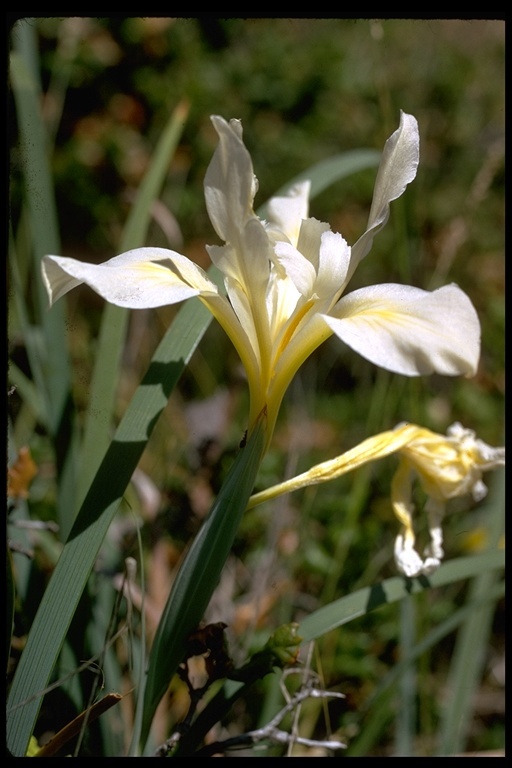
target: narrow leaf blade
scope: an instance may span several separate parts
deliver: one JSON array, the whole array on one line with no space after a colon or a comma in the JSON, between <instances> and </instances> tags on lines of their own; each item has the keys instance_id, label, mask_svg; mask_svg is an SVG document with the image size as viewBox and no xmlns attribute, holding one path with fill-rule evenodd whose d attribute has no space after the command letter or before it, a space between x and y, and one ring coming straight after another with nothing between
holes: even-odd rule
<instances>
[{"instance_id":1,"label":"narrow leaf blade","mask_svg":"<svg viewBox=\"0 0 512 768\"><path fill-rule=\"evenodd\" d=\"M420 577L416 579L408 579L404 577L393 577L375 585L363 588L349 595L332 602L311 613L300 625L299 633L305 642L315 639L336 628L383 605L398 601L413 593L463 580L484 572L504 567L504 550L496 550L482 554L458 558L443 564L431 577Z\"/></svg>"},{"instance_id":2,"label":"narrow leaf blade","mask_svg":"<svg viewBox=\"0 0 512 768\"><path fill-rule=\"evenodd\" d=\"M238 455L205 522L193 542L180 568L170 594L151 650L144 702L144 716L141 742L145 743L156 708L184 654L186 637L198 625L211 598L231 548L255 480L263 453L265 441L264 421L260 420L244 447Z\"/></svg>"},{"instance_id":3,"label":"narrow leaf blade","mask_svg":"<svg viewBox=\"0 0 512 768\"><path fill-rule=\"evenodd\" d=\"M156 351L150 366L126 411L84 501L49 583L35 618L13 680L8 700L7 743L13 755L24 756L37 716L41 702L41 693L47 684L59 654L80 597L85 587L102 542L158 418L168 402L170 394L208 325L212 316L203 305L192 299L182 307Z\"/></svg>"},{"instance_id":4,"label":"narrow leaf blade","mask_svg":"<svg viewBox=\"0 0 512 768\"><path fill-rule=\"evenodd\" d=\"M79 502L83 499L108 446L119 371L119 366L129 315L128 310L108 304L104 307L96 358L91 385L91 391L81 454L81 468L77 498ZM139 189L136 200L126 223L121 244L120 253L144 245L151 216L151 207L159 195L173 156L179 141L187 114L187 106L181 102L173 112L158 142L149 168Z\"/></svg>"}]
</instances>

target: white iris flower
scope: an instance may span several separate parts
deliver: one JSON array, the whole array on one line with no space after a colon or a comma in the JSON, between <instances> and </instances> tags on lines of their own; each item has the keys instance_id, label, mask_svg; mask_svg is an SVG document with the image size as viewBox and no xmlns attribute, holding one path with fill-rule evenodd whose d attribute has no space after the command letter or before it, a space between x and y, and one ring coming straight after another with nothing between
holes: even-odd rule
<instances>
[{"instance_id":1,"label":"white iris flower","mask_svg":"<svg viewBox=\"0 0 512 768\"><path fill-rule=\"evenodd\" d=\"M298 368L331 333L368 360L393 372L411 376L433 374L473 376L477 369L480 347L480 324L470 300L454 283L431 292L399 284L378 284L343 294L358 264L369 252L375 235L387 223L390 203L400 196L415 176L419 159L419 139L416 118L401 112L400 125L386 143L377 176L367 230L352 247L326 224L308 216L309 181L296 185L287 196L273 198L268 205L268 221L262 221L254 214L253 201L257 188L251 158L243 142L241 121L211 117L220 140L205 177L205 198L210 219L223 245L207 246L212 261L224 275L225 296L202 268L177 252L161 248L144 247L126 252L98 265L59 256L45 256L41 269L51 304L75 286L85 283L112 304L134 309L156 307L198 296L214 315L232 341L245 367L250 394L249 431L263 410L267 415L267 437L269 441L284 393Z\"/></svg>"}]
</instances>

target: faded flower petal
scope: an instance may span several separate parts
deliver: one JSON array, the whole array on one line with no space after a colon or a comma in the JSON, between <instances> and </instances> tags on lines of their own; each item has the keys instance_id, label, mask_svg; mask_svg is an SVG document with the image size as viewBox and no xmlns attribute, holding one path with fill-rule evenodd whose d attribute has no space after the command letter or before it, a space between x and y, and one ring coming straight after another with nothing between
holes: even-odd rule
<instances>
[{"instance_id":1,"label":"faded flower petal","mask_svg":"<svg viewBox=\"0 0 512 768\"><path fill-rule=\"evenodd\" d=\"M418 427L418 436L406 446L402 452L409 465L416 473L427 495L440 502L470 493L476 501L480 501L486 494L482 481L483 473L505 465L505 447L491 447L478 438L473 430L467 429L457 422L447 430L447 436L440 435Z\"/></svg>"},{"instance_id":2,"label":"faded flower petal","mask_svg":"<svg viewBox=\"0 0 512 768\"><path fill-rule=\"evenodd\" d=\"M476 502L481 500L487 491L482 479L483 473L505 465L505 448L492 448L476 437L474 432L455 422L448 430L445 437L418 426L415 436L400 450L400 462L392 482L392 504L394 512L402 526L402 532L397 537L395 547L395 560L398 568L408 577L431 573L440 563L444 555L443 548L442 522L446 503L449 499L471 494ZM417 479L428 497L425 507L430 535L430 543L425 549L422 559L414 549L415 537L413 526L414 505L412 501L412 484Z\"/></svg>"},{"instance_id":3,"label":"faded flower petal","mask_svg":"<svg viewBox=\"0 0 512 768\"><path fill-rule=\"evenodd\" d=\"M404 423L391 430L373 436L336 458L317 464L301 474L253 495L247 504L249 508L294 491L336 479L369 463L396 453L400 461L391 482L391 499L392 507L401 527L395 541L394 556L398 570L409 578L432 573L440 564L444 556L442 524L446 502L450 499L470 494L476 502L487 493L482 477L484 473L505 466L505 448L488 445L476 437L474 432L456 423L449 428L445 436L413 424ZM425 505L430 539L421 557L415 548L413 486L417 480L428 497Z\"/></svg>"}]
</instances>

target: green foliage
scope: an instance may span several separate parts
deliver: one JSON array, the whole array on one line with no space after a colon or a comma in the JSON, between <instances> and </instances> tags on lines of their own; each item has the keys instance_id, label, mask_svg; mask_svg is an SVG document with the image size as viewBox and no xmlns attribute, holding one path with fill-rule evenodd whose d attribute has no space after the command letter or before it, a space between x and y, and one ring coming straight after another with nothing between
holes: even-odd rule
<instances>
[{"instance_id":1,"label":"green foliage","mask_svg":"<svg viewBox=\"0 0 512 768\"><path fill-rule=\"evenodd\" d=\"M388 502L394 459L250 511L237 523L254 478L248 472L217 562L196 545L195 556L209 565L196 604L186 602L193 573L188 571L178 619L165 606L177 566L218 494L222 498L246 423L246 393L238 361L223 334L198 302L129 316L79 289L48 312L38 266L44 253L63 253L95 262L142 243L175 248L208 267L204 244L214 242L201 187L215 143L208 116L240 117L259 181L258 205L309 169L315 168L313 213L353 243L365 228L377 154L403 109L419 118L421 142L420 172L356 276L360 284L403 281L427 288L455 281L471 296L482 322L482 362L475 380L405 380L374 368L331 339L303 367L286 396L274 440L255 481L256 491L341 452L373 433L410 420L440 431L458 419L491 445L503 443L504 334L504 25L501 21L294 19L220 19L205 17L193 19L127 17L20 20L12 31L10 115L9 372L9 465L27 445L39 469L26 498L10 499L7 602L9 747L18 757L46 731L54 732L90 704L100 687L124 693L134 687L134 717L116 705L67 750L82 756L136 754L142 716L148 731L157 701L166 690L146 751L165 741L184 717L184 684L172 676L187 630L200 619L225 622L235 665L257 658L277 627L299 623L301 675L313 665L325 687L345 692L346 701L329 704L330 723L316 701L302 708L299 734L319 739L336 732L348 743L347 755L429 755L502 748L504 741L503 689L499 671L504 639L502 564L503 508L500 476L490 486L489 500L471 510L456 503L445 527L446 562L427 584L396 579L391 563L396 525ZM183 744L193 753L219 717L230 734L264 724L282 707L277 673L248 686L232 681L213 687ZM127 556L138 560L139 574L124 593L120 583ZM147 667L146 640L153 649L149 669L151 707L144 712L143 682ZM494 711L479 710L475 691L493 694ZM178 620L180 634L170 658L162 661ZM97 681L86 658L98 663L104 680Z\"/></svg>"}]
</instances>

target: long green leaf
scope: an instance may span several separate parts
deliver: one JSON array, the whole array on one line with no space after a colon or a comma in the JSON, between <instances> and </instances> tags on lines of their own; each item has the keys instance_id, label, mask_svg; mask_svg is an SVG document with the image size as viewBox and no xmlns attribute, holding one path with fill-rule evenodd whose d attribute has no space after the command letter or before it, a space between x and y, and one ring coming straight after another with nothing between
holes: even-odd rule
<instances>
[{"instance_id":1,"label":"long green leaf","mask_svg":"<svg viewBox=\"0 0 512 768\"><path fill-rule=\"evenodd\" d=\"M210 600L230 551L242 516L246 508L262 458L265 441L265 423L260 420L244 447L239 453L204 524L195 538L178 572L157 630L151 651L144 700L144 716L142 730L142 744L145 744L156 708L184 655L186 637L198 625Z\"/></svg>"},{"instance_id":2,"label":"long green leaf","mask_svg":"<svg viewBox=\"0 0 512 768\"><path fill-rule=\"evenodd\" d=\"M16 296L19 316L31 316L37 332L28 331L24 336L35 381L45 408L44 422L54 442L59 477L57 509L57 518L62 530L67 530L67 522L75 508L74 502L76 487L76 466L75 453L77 430L71 407L71 374L67 345L61 341L65 339L65 308L63 303L48 309L48 301L41 277L40 266L42 258L46 253L58 253L60 249L57 216L50 168L48 135L41 111L42 99L36 35L33 22L27 20L18 24L15 32L10 72L19 126L19 143L24 175L24 198L28 215L21 216L21 226L28 222L30 241L20 255L26 262L21 270L25 276L29 276L34 300L31 312L22 312L19 306L26 294ZM11 248L11 265L16 257Z\"/></svg>"},{"instance_id":3,"label":"long green leaf","mask_svg":"<svg viewBox=\"0 0 512 768\"><path fill-rule=\"evenodd\" d=\"M82 501L108 446L118 379L120 362L129 314L127 310L106 303L104 308L93 375L81 453L81 469L78 486L77 499L78 504ZM163 183L167 175L171 160L180 138L188 110L184 103L180 103L173 112L156 146L149 169L139 189L135 203L124 228L120 253L144 245L153 203L158 198Z\"/></svg>"},{"instance_id":4,"label":"long green leaf","mask_svg":"<svg viewBox=\"0 0 512 768\"><path fill-rule=\"evenodd\" d=\"M438 748L441 755L456 754L465 750L469 731L471 717L474 710L476 690L480 682L485 664L495 605L489 597L495 587L499 577L496 571L485 570L475 575L469 587L467 601L475 606L474 610L468 615L458 635L447 684L448 695L440 730L440 738ZM505 474L503 470L494 477L493 488L497 491L494 500L486 502L485 517L488 527L489 543L491 547L496 546L504 533L505 519Z\"/></svg>"},{"instance_id":5,"label":"long green leaf","mask_svg":"<svg viewBox=\"0 0 512 768\"><path fill-rule=\"evenodd\" d=\"M24 172L26 196L33 247L32 259L29 270L32 275L36 290L36 315L43 329L45 350L42 360L46 381L37 383L43 390L48 409L47 420L53 436L58 430L70 388L70 370L67 352L64 344L54 342L64 338L65 326L64 305L59 305L48 311L46 298L39 270L41 259L47 253L59 253L58 226L51 177L47 155L46 135L40 112L40 93L30 68L20 52L12 51L10 63L10 73L19 124L19 139ZM16 40L21 43L30 30L29 25L20 25Z\"/></svg>"},{"instance_id":6,"label":"long green leaf","mask_svg":"<svg viewBox=\"0 0 512 768\"><path fill-rule=\"evenodd\" d=\"M86 584L101 544L158 418L165 407L171 392L209 323L212 315L198 302L192 300L183 306L157 349L149 368L126 411L84 501L52 576L32 626L11 687L8 702L7 743L10 750L15 756L23 756L34 727L41 701L41 693L46 687L81 595Z\"/></svg>"},{"instance_id":7,"label":"long green leaf","mask_svg":"<svg viewBox=\"0 0 512 768\"><path fill-rule=\"evenodd\" d=\"M305 642L315 639L336 628L383 605L392 603L428 588L441 586L504 567L505 557L504 550L496 550L481 554L456 559L445 563L429 577L424 576L413 579L407 579L403 577L394 577L372 586L366 587L326 605L310 614L301 624L298 632Z\"/></svg>"}]
</instances>

